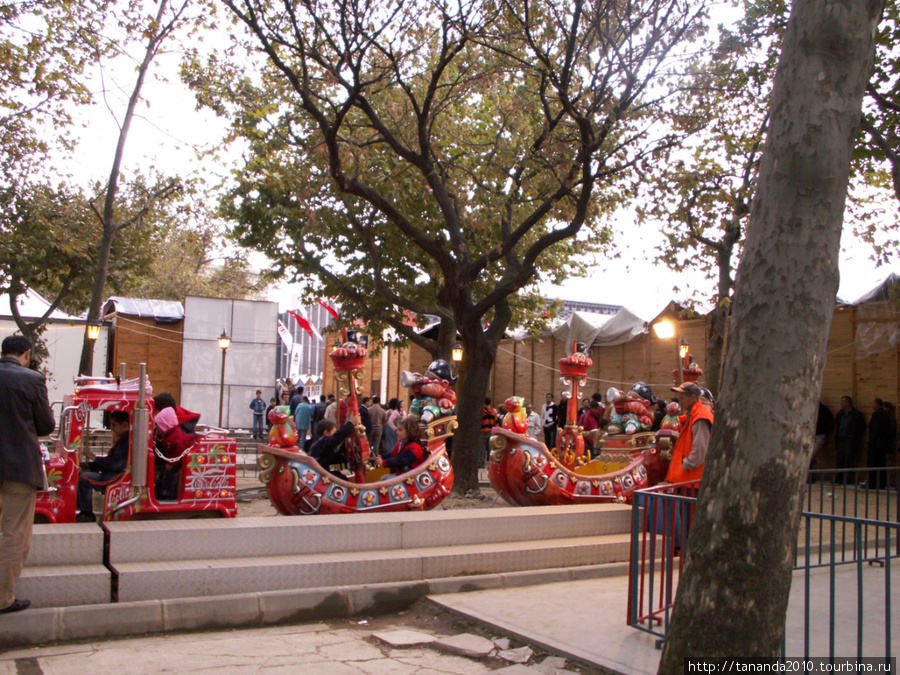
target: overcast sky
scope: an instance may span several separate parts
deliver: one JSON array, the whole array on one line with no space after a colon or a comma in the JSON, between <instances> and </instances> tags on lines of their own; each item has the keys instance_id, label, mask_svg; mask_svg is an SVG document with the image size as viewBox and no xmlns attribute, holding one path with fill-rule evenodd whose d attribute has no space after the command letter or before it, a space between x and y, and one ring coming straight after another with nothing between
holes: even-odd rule
<instances>
[{"instance_id":1,"label":"overcast sky","mask_svg":"<svg viewBox=\"0 0 900 675\"><path fill-rule=\"evenodd\" d=\"M133 123L123 165L126 174L135 167L154 165L159 171L202 176L212 185L238 165L239 152L235 149L221 162L198 160L193 145L218 146L225 130L225 123L208 111L196 111L193 96L177 78L178 54L161 56L145 86L144 95L146 102L139 107L139 116ZM659 239L655 228L646 225L636 232L628 217L619 218L622 228L629 227L628 236L620 232L619 260L598 261L588 279L573 279L561 287L541 286L546 297L624 305L642 315L652 315L670 300L683 301L709 292L710 283L691 272L678 274L648 261L653 257L654 239ZM133 67L123 64L119 73L106 72L107 97L97 105L80 111L79 118L84 125L83 142L65 169L85 185L95 179L104 183L112 160L117 128L111 109L121 115L134 73ZM852 239L845 230L841 263L841 298L854 300L890 274L890 268L878 268L869 260L870 248ZM282 310L290 308L300 289L281 286L272 289L270 300L279 301ZM258 265L266 265L261 255L254 258ZM160 79L160 73L169 73L168 81ZM624 240L639 242L638 246L625 244ZM895 205L888 213L896 215L898 210ZM116 90L116 81L121 82L121 91ZM900 263L893 266L900 273ZM673 293L674 285L682 290Z\"/></svg>"}]
</instances>

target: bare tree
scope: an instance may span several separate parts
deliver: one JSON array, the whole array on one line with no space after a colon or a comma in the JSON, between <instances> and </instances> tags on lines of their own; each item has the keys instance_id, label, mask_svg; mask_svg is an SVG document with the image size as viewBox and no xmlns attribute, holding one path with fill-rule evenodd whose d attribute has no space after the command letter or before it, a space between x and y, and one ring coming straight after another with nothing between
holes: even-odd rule
<instances>
[{"instance_id":1,"label":"bare tree","mask_svg":"<svg viewBox=\"0 0 900 675\"><path fill-rule=\"evenodd\" d=\"M160 0L156 13L142 29L146 40L143 57L137 68L137 75L121 122L112 164L103 195L102 210L92 201L91 206L102 227L90 304L87 315L88 323L98 321L104 296L113 244L117 235L121 230L141 223L159 200L165 199L179 190L180 182L174 179L164 179L144 190L143 198L132 206L130 214L123 216L117 208L124 153L130 129L147 75L163 44L182 23L191 0L185 0L179 5L171 6L169 0ZM79 372L87 374L92 374L93 343L85 330Z\"/></svg>"}]
</instances>

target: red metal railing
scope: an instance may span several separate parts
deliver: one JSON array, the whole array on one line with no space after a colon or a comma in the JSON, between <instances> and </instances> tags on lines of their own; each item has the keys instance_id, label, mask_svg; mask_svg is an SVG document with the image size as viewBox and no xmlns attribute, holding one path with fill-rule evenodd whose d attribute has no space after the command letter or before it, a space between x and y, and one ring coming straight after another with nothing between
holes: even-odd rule
<instances>
[{"instance_id":1,"label":"red metal railing","mask_svg":"<svg viewBox=\"0 0 900 675\"><path fill-rule=\"evenodd\" d=\"M664 638L667 632L672 608L682 567L681 551L686 543L694 512L699 481L660 486L634 492L633 507L631 559L630 563L627 620L628 625Z\"/></svg>"}]
</instances>

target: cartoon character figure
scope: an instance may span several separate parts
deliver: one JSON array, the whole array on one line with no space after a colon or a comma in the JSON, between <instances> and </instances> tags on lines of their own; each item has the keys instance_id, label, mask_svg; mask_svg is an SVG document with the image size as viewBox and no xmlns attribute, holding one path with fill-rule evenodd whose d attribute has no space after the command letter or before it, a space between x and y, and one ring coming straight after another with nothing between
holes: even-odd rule
<instances>
[{"instance_id":1,"label":"cartoon character figure","mask_svg":"<svg viewBox=\"0 0 900 675\"><path fill-rule=\"evenodd\" d=\"M457 379L446 360L438 359L430 365L425 375L405 371L401 372L401 385L410 388L413 398L408 415L411 419L416 419L425 424L429 424L438 418L455 414L456 394L450 387Z\"/></svg>"},{"instance_id":2,"label":"cartoon character figure","mask_svg":"<svg viewBox=\"0 0 900 675\"><path fill-rule=\"evenodd\" d=\"M666 415L663 419L660 426L660 430L669 430L678 433L680 430L681 425L679 420L679 416L681 412L679 404L676 402L670 402L666 408Z\"/></svg>"},{"instance_id":3,"label":"cartoon character figure","mask_svg":"<svg viewBox=\"0 0 900 675\"><path fill-rule=\"evenodd\" d=\"M623 391L612 387L607 392L607 400L614 406L615 412L610 418L609 433L614 434L624 433L630 435L649 429L652 425L653 416L650 410L651 401L645 400L634 388L627 396Z\"/></svg>"},{"instance_id":4,"label":"cartoon character figure","mask_svg":"<svg viewBox=\"0 0 900 675\"><path fill-rule=\"evenodd\" d=\"M508 413L503 417L502 428L515 433L523 435L527 433L528 425L527 415L525 409L524 397L512 396L505 401L504 406Z\"/></svg>"},{"instance_id":5,"label":"cartoon character figure","mask_svg":"<svg viewBox=\"0 0 900 675\"><path fill-rule=\"evenodd\" d=\"M286 405L273 407L268 415L268 419L273 425L269 433L268 443L272 446L279 447L293 447L297 445L298 439L298 434L293 417L290 414L290 408Z\"/></svg>"}]
</instances>

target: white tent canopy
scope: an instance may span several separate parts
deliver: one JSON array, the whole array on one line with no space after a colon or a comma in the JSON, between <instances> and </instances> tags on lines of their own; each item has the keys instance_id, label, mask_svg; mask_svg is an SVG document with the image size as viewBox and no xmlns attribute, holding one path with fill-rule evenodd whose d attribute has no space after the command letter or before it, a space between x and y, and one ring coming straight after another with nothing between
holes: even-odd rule
<instances>
[{"instance_id":1,"label":"white tent canopy","mask_svg":"<svg viewBox=\"0 0 900 675\"><path fill-rule=\"evenodd\" d=\"M29 288L24 293L19 295L16 302L20 316L27 319L41 318L50 306L49 302L38 293ZM1 294L0 299L0 317L12 317L9 294ZM83 318L70 315L56 308L49 316L50 320L76 321Z\"/></svg>"},{"instance_id":2,"label":"white tent canopy","mask_svg":"<svg viewBox=\"0 0 900 675\"><path fill-rule=\"evenodd\" d=\"M623 306L614 316L581 312L575 312L564 322L552 331L554 338L566 342L574 340L590 345L611 346L627 343L645 333L647 329L648 322Z\"/></svg>"}]
</instances>

